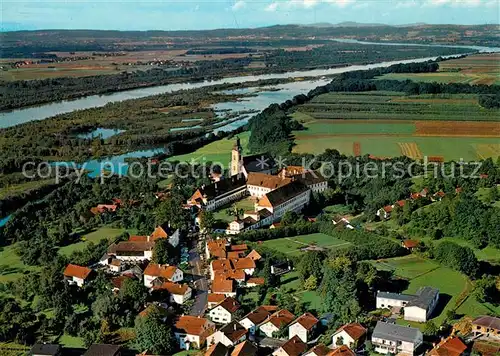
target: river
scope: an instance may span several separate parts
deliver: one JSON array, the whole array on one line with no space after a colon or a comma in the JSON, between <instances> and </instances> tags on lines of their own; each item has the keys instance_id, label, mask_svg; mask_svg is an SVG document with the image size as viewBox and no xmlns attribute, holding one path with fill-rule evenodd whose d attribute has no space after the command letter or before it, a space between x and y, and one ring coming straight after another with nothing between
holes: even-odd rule
<instances>
[{"instance_id":1,"label":"river","mask_svg":"<svg viewBox=\"0 0 500 356\"><path fill-rule=\"evenodd\" d=\"M250 76L230 77L218 80L192 83L183 83L144 88L135 89L113 93L108 95L93 95L78 99L50 103L48 104L5 112L0 113L0 129L9 127L36 120L42 120L60 114L96 107L102 107L109 103L145 97L153 95L168 93L180 90L186 90L229 83L248 83L251 87L251 83L259 80L310 77L319 77L353 71L384 67L400 63L413 63L436 59L436 57L423 58L384 62L366 65L354 65L347 67L301 71ZM315 81L308 81L312 86L308 89L313 89L317 85ZM491 52L500 50L499 48L490 48ZM392 44L395 45L404 45L402 44Z\"/></svg>"}]
</instances>

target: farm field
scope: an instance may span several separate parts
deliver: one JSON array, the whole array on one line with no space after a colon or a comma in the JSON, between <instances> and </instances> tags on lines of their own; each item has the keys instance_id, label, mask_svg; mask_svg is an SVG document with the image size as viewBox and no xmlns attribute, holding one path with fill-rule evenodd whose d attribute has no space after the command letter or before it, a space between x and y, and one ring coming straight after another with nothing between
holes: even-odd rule
<instances>
[{"instance_id":1,"label":"farm field","mask_svg":"<svg viewBox=\"0 0 500 356\"><path fill-rule=\"evenodd\" d=\"M384 75L380 78L386 79L405 80L409 79L414 81L427 82L460 83L475 84L496 85L500 85L500 56L497 52L493 54L488 54L474 55L463 58L446 61L439 63L439 71L435 73L392 73Z\"/></svg>"},{"instance_id":2,"label":"farm field","mask_svg":"<svg viewBox=\"0 0 500 356\"><path fill-rule=\"evenodd\" d=\"M483 314L494 306L477 302L473 297L464 298L468 295L472 288L472 284L467 277L454 270L442 266L432 261L428 260L412 255L407 256L381 260L371 262L377 269L389 271L394 271L395 275L408 280L409 284L404 293L414 294L420 287L427 286L431 286L439 289L442 304L438 306L438 315L432 319L439 325L446 318L446 311L456 308L459 314L466 314L474 317ZM398 323L405 325L409 322L402 320L398 320ZM410 323L418 327L422 328L424 324L414 323Z\"/></svg>"},{"instance_id":3,"label":"farm field","mask_svg":"<svg viewBox=\"0 0 500 356\"><path fill-rule=\"evenodd\" d=\"M193 160L198 163L209 162L207 161L218 162L224 165L224 168L229 168L231 157L231 151L235 141L235 137L228 139L227 138L213 142L200 148L194 152L188 154L173 156L168 159L170 161L184 161L189 162ZM247 147L250 132L244 132L237 135L240 139L241 145L244 151L243 154L248 154Z\"/></svg>"},{"instance_id":4,"label":"farm field","mask_svg":"<svg viewBox=\"0 0 500 356\"><path fill-rule=\"evenodd\" d=\"M59 251L62 255L69 256L72 252L76 251L80 251L84 249L86 245L92 242L96 244L102 239L107 239L111 242L115 238L121 234L125 232L125 230L120 228L103 227L82 236L80 242L75 243L60 248Z\"/></svg>"},{"instance_id":5,"label":"farm field","mask_svg":"<svg viewBox=\"0 0 500 356\"><path fill-rule=\"evenodd\" d=\"M436 95L404 96L400 93L386 92L368 92L364 93L331 93L320 95L307 104L300 106L292 116L305 126L306 130L294 132L295 145L293 151L297 153L309 153L318 154L329 148L336 149L346 155L368 154L379 158L396 157L404 155L416 159L421 159L425 156L439 161L448 160L474 160L500 156L500 130L499 111L481 108L477 103L477 98L472 95Z\"/></svg>"},{"instance_id":6,"label":"farm field","mask_svg":"<svg viewBox=\"0 0 500 356\"><path fill-rule=\"evenodd\" d=\"M264 241L263 244L266 247L271 248L290 255L298 255L303 253L302 249L312 245L323 248L329 249L343 247L347 247L350 243L322 233L317 233L306 235Z\"/></svg>"}]
</instances>

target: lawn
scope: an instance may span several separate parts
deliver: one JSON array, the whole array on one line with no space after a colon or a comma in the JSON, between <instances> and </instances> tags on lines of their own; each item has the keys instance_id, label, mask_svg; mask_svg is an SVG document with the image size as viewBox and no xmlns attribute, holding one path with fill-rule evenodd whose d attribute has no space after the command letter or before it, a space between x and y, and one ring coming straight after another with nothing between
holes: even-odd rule
<instances>
[{"instance_id":1,"label":"lawn","mask_svg":"<svg viewBox=\"0 0 500 356\"><path fill-rule=\"evenodd\" d=\"M469 242L460 238L454 237L445 237L436 241L432 241L432 243L438 244L445 241L449 241L462 246L467 246L473 250L478 260L485 261L494 262L492 263L500 262L500 250L491 246L487 246L486 248L480 249L475 246ZM425 239L421 239L427 242L431 240L423 238Z\"/></svg>"},{"instance_id":2,"label":"lawn","mask_svg":"<svg viewBox=\"0 0 500 356\"><path fill-rule=\"evenodd\" d=\"M90 242L97 243L102 239L108 239L111 243L116 237L125 232L125 229L117 228L106 227L102 227L89 233L82 236L79 242L66 246L60 248L59 251L62 255L68 256L74 251L80 251L84 249Z\"/></svg>"},{"instance_id":3,"label":"lawn","mask_svg":"<svg viewBox=\"0 0 500 356\"><path fill-rule=\"evenodd\" d=\"M302 289L302 287L298 271L295 270L288 273L281 277L281 282L280 289L289 291L293 292L295 296L303 301L307 305L307 309L311 311L315 310L320 312L322 308L322 299L317 291L306 291Z\"/></svg>"},{"instance_id":4,"label":"lawn","mask_svg":"<svg viewBox=\"0 0 500 356\"><path fill-rule=\"evenodd\" d=\"M13 281L21 277L25 272L37 270L37 267L28 266L22 263L20 258L14 251L16 245L15 244L4 247L0 247L0 282L4 282Z\"/></svg>"},{"instance_id":5,"label":"lawn","mask_svg":"<svg viewBox=\"0 0 500 356\"><path fill-rule=\"evenodd\" d=\"M413 294L421 287L428 286L438 288L440 292L440 302L435 313L439 313L433 319L437 325L441 324L445 319L447 311L457 308L456 310L458 314L469 315L473 317L490 312L500 313L500 307L495 307L489 304L481 304L472 297L464 298L469 294L473 287L469 279L464 275L447 267L443 267L432 261L413 255L401 257L370 262L379 270L393 271L396 276L404 278L408 280L409 284L404 293ZM399 324L404 325L409 324L423 329L423 324L419 323L413 323L402 320L398 320Z\"/></svg>"},{"instance_id":6,"label":"lawn","mask_svg":"<svg viewBox=\"0 0 500 356\"><path fill-rule=\"evenodd\" d=\"M193 152L188 154L173 156L168 159L170 161L183 161L190 162L193 160L198 163L209 162L207 161L217 162L223 165L223 169L229 167L231 156L231 151L235 142L235 138L234 137L230 139L224 139L216 141L204 146ZM245 154L248 154L247 147L250 132L244 132L237 135L239 136L240 142Z\"/></svg>"},{"instance_id":7,"label":"lawn","mask_svg":"<svg viewBox=\"0 0 500 356\"><path fill-rule=\"evenodd\" d=\"M235 202L218 209L218 210L214 211L214 219L224 221L229 223L235 219L235 217L227 214L226 211L229 208L236 209L246 211L255 211L255 198L251 197L246 197L246 198Z\"/></svg>"},{"instance_id":8,"label":"lawn","mask_svg":"<svg viewBox=\"0 0 500 356\"><path fill-rule=\"evenodd\" d=\"M63 346L69 348L84 348L84 346L83 339L79 337L75 337L65 334L63 334L58 340L57 342Z\"/></svg>"},{"instance_id":9,"label":"lawn","mask_svg":"<svg viewBox=\"0 0 500 356\"><path fill-rule=\"evenodd\" d=\"M38 180L23 182L25 183L15 184L3 187L0 190L0 199L4 199L5 197L23 194L29 191L39 189L47 185L54 184L56 179L50 179Z\"/></svg>"},{"instance_id":10,"label":"lawn","mask_svg":"<svg viewBox=\"0 0 500 356\"><path fill-rule=\"evenodd\" d=\"M328 235L320 233L316 233L314 234L304 235L292 237L269 240L263 242L264 246L274 249L287 254L298 255L303 253L301 249L310 245L314 245L325 248L332 249L330 248L345 247L351 244L350 243L340 239L338 239Z\"/></svg>"}]
</instances>

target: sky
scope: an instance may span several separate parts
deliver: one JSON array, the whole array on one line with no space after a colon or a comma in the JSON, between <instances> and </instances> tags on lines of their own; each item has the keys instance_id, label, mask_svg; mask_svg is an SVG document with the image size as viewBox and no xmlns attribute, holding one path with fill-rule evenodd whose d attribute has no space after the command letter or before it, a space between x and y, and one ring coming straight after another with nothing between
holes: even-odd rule
<instances>
[{"instance_id":1,"label":"sky","mask_svg":"<svg viewBox=\"0 0 500 356\"><path fill-rule=\"evenodd\" d=\"M0 0L2 31L46 29L96 29L119 30L187 30L225 28L248 28L282 24L307 24L323 22L336 23L347 21L366 23L383 23L391 25L397 25L423 22L433 24L500 24L500 0L110 0L106 1L90 0Z\"/></svg>"}]
</instances>

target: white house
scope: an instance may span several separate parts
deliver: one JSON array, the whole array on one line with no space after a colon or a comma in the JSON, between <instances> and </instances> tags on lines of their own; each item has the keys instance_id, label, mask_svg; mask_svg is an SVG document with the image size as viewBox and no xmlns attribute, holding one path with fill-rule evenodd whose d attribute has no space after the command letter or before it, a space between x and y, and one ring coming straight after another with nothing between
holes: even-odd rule
<instances>
[{"instance_id":1,"label":"white house","mask_svg":"<svg viewBox=\"0 0 500 356\"><path fill-rule=\"evenodd\" d=\"M247 181L247 188L250 196L254 197L261 198L268 193L278 188L291 182L292 179L284 177L277 175L271 175L262 173L252 172L248 174Z\"/></svg>"},{"instance_id":2,"label":"white house","mask_svg":"<svg viewBox=\"0 0 500 356\"><path fill-rule=\"evenodd\" d=\"M394 309L399 309L404 308L404 319L409 321L426 322L436 307L439 299L439 290L431 287L423 287L416 291L415 295L402 294L383 292L377 292L376 303L377 308Z\"/></svg>"},{"instance_id":3,"label":"white house","mask_svg":"<svg viewBox=\"0 0 500 356\"><path fill-rule=\"evenodd\" d=\"M144 285L149 288L153 287L153 283L157 278L163 281L167 281L175 283L183 281L183 271L175 266L150 263L144 271Z\"/></svg>"},{"instance_id":4,"label":"white house","mask_svg":"<svg viewBox=\"0 0 500 356\"><path fill-rule=\"evenodd\" d=\"M234 346L246 340L246 337L248 332L242 325L235 321L233 321L224 326L219 330L207 337L207 348L215 344L220 343L228 347Z\"/></svg>"},{"instance_id":5,"label":"white house","mask_svg":"<svg viewBox=\"0 0 500 356\"><path fill-rule=\"evenodd\" d=\"M399 354L403 354L413 356L415 351L423 342L423 337L422 333L419 329L390 323L382 322L378 321L371 337L372 344L376 352L384 355L388 353Z\"/></svg>"},{"instance_id":6,"label":"white house","mask_svg":"<svg viewBox=\"0 0 500 356\"><path fill-rule=\"evenodd\" d=\"M290 211L300 212L303 208L309 204L311 191L306 185L298 181L294 181L270 192L260 199L256 205L256 210L268 209L273 215L273 221L280 219L284 214L285 212Z\"/></svg>"},{"instance_id":7,"label":"white house","mask_svg":"<svg viewBox=\"0 0 500 356\"><path fill-rule=\"evenodd\" d=\"M157 240L157 239L164 238L168 240L169 244L173 246L173 247L177 247L180 241L180 231L179 229L175 229L175 230L170 227L168 223L163 225L157 226L151 235L150 236L149 235L147 240L153 242Z\"/></svg>"},{"instance_id":8,"label":"white house","mask_svg":"<svg viewBox=\"0 0 500 356\"><path fill-rule=\"evenodd\" d=\"M215 324L207 319L199 317L183 315L179 317L174 326L175 326L174 335L179 344L181 349L188 350L192 348L200 348L206 343L206 338L215 332Z\"/></svg>"},{"instance_id":9,"label":"white house","mask_svg":"<svg viewBox=\"0 0 500 356\"><path fill-rule=\"evenodd\" d=\"M72 264L68 264L63 273L65 281L70 284L74 284L80 287L82 287L88 279L89 275L91 274L92 270L88 268Z\"/></svg>"},{"instance_id":10,"label":"white house","mask_svg":"<svg viewBox=\"0 0 500 356\"><path fill-rule=\"evenodd\" d=\"M116 259L123 261L128 261L137 262L146 260L151 260L153 256L153 252L154 242L134 241L123 241L116 244L111 245L108 250L108 255L114 255Z\"/></svg>"},{"instance_id":11,"label":"white house","mask_svg":"<svg viewBox=\"0 0 500 356\"><path fill-rule=\"evenodd\" d=\"M367 329L358 323L351 323L343 326L336 331L332 336L332 345L335 347L343 345L347 346L351 349L355 349L362 344L365 340Z\"/></svg>"},{"instance_id":12,"label":"white house","mask_svg":"<svg viewBox=\"0 0 500 356\"><path fill-rule=\"evenodd\" d=\"M384 206L384 207L377 210L376 215L377 216L381 219L389 219L391 215L393 209L392 206L388 205L389 206Z\"/></svg>"},{"instance_id":13,"label":"white house","mask_svg":"<svg viewBox=\"0 0 500 356\"><path fill-rule=\"evenodd\" d=\"M294 337L290 339L284 344L282 346L272 353L273 356L299 356L303 354L303 353L307 351L307 344L302 341L298 336L294 336Z\"/></svg>"},{"instance_id":14,"label":"white house","mask_svg":"<svg viewBox=\"0 0 500 356\"><path fill-rule=\"evenodd\" d=\"M152 287L153 291L167 291L169 294L169 299L170 303L183 304L192 297L192 289L186 284L181 284L169 282L164 282L162 283L154 283Z\"/></svg>"},{"instance_id":15,"label":"white house","mask_svg":"<svg viewBox=\"0 0 500 356\"><path fill-rule=\"evenodd\" d=\"M257 308L246 315L239 321L241 325L245 327L249 331L250 335L255 335L259 324L263 322L269 317L277 310L276 306L265 305Z\"/></svg>"},{"instance_id":16,"label":"white house","mask_svg":"<svg viewBox=\"0 0 500 356\"><path fill-rule=\"evenodd\" d=\"M233 316L236 311L240 308L240 304L232 297L227 297L220 303L209 311L209 316L210 320L214 322L219 323L225 324L233 321Z\"/></svg>"},{"instance_id":17,"label":"white house","mask_svg":"<svg viewBox=\"0 0 500 356\"><path fill-rule=\"evenodd\" d=\"M259 325L259 329L261 333L271 338L275 337L275 333L279 332L281 328L288 326L296 317L290 312L284 309L278 311L273 314L267 319Z\"/></svg>"},{"instance_id":18,"label":"white house","mask_svg":"<svg viewBox=\"0 0 500 356\"><path fill-rule=\"evenodd\" d=\"M319 320L310 313L306 312L301 316L294 321L289 327L289 339L291 339L295 336L298 336L303 342L307 343L310 339L314 332Z\"/></svg>"},{"instance_id":19,"label":"white house","mask_svg":"<svg viewBox=\"0 0 500 356\"><path fill-rule=\"evenodd\" d=\"M224 295L226 297L236 297L237 293L234 283L234 281L230 279L225 279L224 276L220 276L222 277L216 278L212 281L211 292L211 293Z\"/></svg>"},{"instance_id":20,"label":"white house","mask_svg":"<svg viewBox=\"0 0 500 356\"><path fill-rule=\"evenodd\" d=\"M209 185L203 186L196 190L194 194L188 199L187 204L190 206L196 206L204 209L207 211L212 211L231 202L242 198L247 195L246 182L245 176L237 174Z\"/></svg>"}]
</instances>

